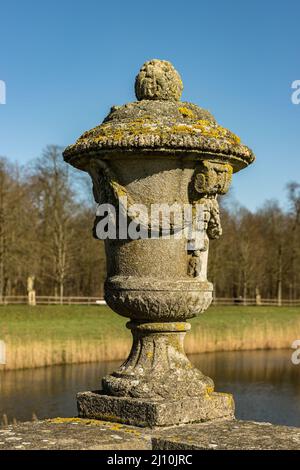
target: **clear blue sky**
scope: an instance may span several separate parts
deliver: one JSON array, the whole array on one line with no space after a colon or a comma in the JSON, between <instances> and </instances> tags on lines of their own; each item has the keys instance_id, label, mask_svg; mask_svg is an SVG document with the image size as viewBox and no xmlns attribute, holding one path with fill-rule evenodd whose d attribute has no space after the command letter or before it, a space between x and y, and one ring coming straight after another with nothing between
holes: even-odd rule
<instances>
[{"instance_id":1,"label":"clear blue sky","mask_svg":"<svg viewBox=\"0 0 300 470\"><path fill-rule=\"evenodd\" d=\"M235 132L256 152L257 162L234 177L234 197L253 210L267 199L277 198L284 202L286 183L292 179L300 181L300 107L291 103L291 83L300 78L300 38L299 34L300 2L296 0L275 1L195 0L108 1L94 0L11 0L1 3L0 12L1 19L0 36L1 49L0 62L0 79L7 83L7 105L0 105L0 154L24 164L40 154L47 144L69 145L84 131L98 124L109 111L110 105L134 101L133 84L135 75L146 60L157 58L170 60L181 74L185 86L183 98L210 110L221 124Z\"/></svg>"}]
</instances>

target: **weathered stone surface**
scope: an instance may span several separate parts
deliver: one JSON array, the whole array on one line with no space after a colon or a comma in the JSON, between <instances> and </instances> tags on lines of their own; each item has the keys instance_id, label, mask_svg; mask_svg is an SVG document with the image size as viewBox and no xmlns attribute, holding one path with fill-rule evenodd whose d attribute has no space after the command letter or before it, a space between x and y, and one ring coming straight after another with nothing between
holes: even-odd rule
<instances>
[{"instance_id":1,"label":"weathered stone surface","mask_svg":"<svg viewBox=\"0 0 300 470\"><path fill-rule=\"evenodd\" d=\"M179 426L175 428L162 431L159 434L152 436L153 449L161 450L184 449L207 450L286 450L300 450L300 428L289 427L285 426L276 426L269 423L263 423L243 421L222 421L216 422L209 422L196 425Z\"/></svg>"},{"instance_id":2,"label":"weathered stone surface","mask_svg":"<svg viewBox=\"0 0 300 470\"><path fill-rule=\"evenodd\" d=\"M212 394L215 385L212 380L194 367L185 354L183 344L186 331L190 329L190 324L182 322L138 323L130 322L126 325L132 330L133 338L133 344L130 356L126 362L112 374L102 378L103 394L145 399L158 399L175 400L189 397L194 398Z\"/></svg>"},{"instance_id":3,"label":"weathered stone surface","mask_svg":"<svg viewBox=\"0 0 300 470\"><path fill-rule=\"evenodd\" d=\"M209 159L218 163L223 161L230 163L236 172L254 161L254 155L251 149L241 143L239 137L232 132L218 124L209 112L191 103L174 101L144 100L113 108L102 124L84 133L75 144L68 146L64 153L64 158L73 165L81 169L86 168L87 161L86 157L89 153L90 158L97 158L95 152L102 158L117 158L121 152L126 159L131 158L128 152L136 151L141 162L149 151L160 155L160 158L168 158L172 155L178 158L186 156L188 152L193 152L195 158L202 160Z\"/></svg>"},{"instance_id":4,"label":"weathered stone surface","mask_svg":"<svg viewBox=\"0 0 300 470\"><path fill-rule=\"evenodd\" d=\"M84 392L77 395L78 412L80 417L86 418L115 421L143 427L152 427L169 426L194 422L199 422L221 418L234 418L234 403L231 395L220 393L213 393L204 395L201 397L191 397L174 400L166 400L142 399L123 397L115 397L93 392Z\"/></svg>"},{"instance_id":5,"label":"weathered stone surface","mask_svg":"<svg viewBox=\"0 0 300 470\"><path fill-rule=\"evenodd\" d=\"M142 66L140 71L136 78L135 85L135 91L138 100L179 100L183 89L183 86L181 78L179 74L170 62L163 60L154 59L147 62Z\"/></svg>"},{"instance_id":6,"label":"weathered stone surface","mask_svg":"<svg viewBox=\"0 0 300 470\"><path fill-rule=\"evenodd\" d=\"M268 423L260 423L231 420L220 420L198 424L177 426L165 429L138 428L131 426L95 420L86 420L75 418L58 418L52 420L22 423L14 426L9 426L0 429L0 450L7 450L143 450L216 450L220 449L229 450L300 450L300 428L272 425Z\"/></svg>"},{"instance_id":7,"label":"weathered stone surface","mask_svg":"<svg viewBox=\"0 0 300 470\"><path fill-rule=\"evenodd\" d=\"M219 125L210 113L194 104L179 102L182 86L179 74L169 62L154 60L145 63L137 77L135 85L138 102L112 108L102 124L83 134L74 145L69 146L64 153L65 160L74 166L88 172L92 178L95 201L100 205L109 203L114 212L113 221L114 236L103 235L107 256L107 279L105 285L105 300L114 311L131 319L130 326L133 336L133 345L128 359L119 369L104 378L102 385L106 395L80 394L78 400L81 415L115 420L142 425L158 426L214 419L218 417L233 416L232 398L213 393L213 381L194 368L184 353L183 344L184 333L187 329L186 320L202 313L209 307L212 299L212 285L207 279L209 240L219 237L222 233L217 196L228 191L233 174L253 162L254 154L235 134ZM167 206L169 213L166 227L160 213L154 216L151 209L155 206ZM104 214L97 214L94 229L95 234ZM179 206L180 223L174 213L174 206ZM191 216L188 222L185 216L186 204L190 210ZM199 206L204 217L197 217ZM122 215L126 234L122 233ZM162 236L167 228L168 236ZM193 229L186 232L187 225ZM145 216L151 213L150 220Z\"/></svg>"},{"instance_id":8,"label":"weathered stone surface","mask_svg":"<svg viewBox=\"0 0 300 470\"><path fill-rule=\"evenodd\" d=\"M226 162L230 161L235 171L246 166L254 160L254 156L251 150L240 142L240 138L230 131L217 124L210 112L191 103L179 101L183 87L180 75L168 61L154 59L145 63L136 78L135 87L136 94L139 101L121 106L113 106L102 124L84 133L76 142L65 150L64 157L69 163L80 168L86 168L86 155L91 152L96 152L106 159L108 152L117 154L121 151L139 150L140 158L149 150L157 151L162 157L164 153L167 159L169 149L177 150L177 156L186 155L188 150L193 151L202 159L208 158L205 152L210 153L209 158Z\"/></svg>"},{"instance_id":9,"label":"weathered stone surface","mask_svg":"<svg viewBox=\"0 0 300 470\"><path fill-rule=\"evenodd\" d=\"M151 438L148 431L118 424L91 420L84 420L76 418L59 418L51 420L22 423L14 426L11 425L4 428L0 428L0 450L107 450L111 449L120 450L128 450L132 449L141 450L151 449Z\"/></svg>"},{"instance_id":10,"label":"weathered stone surface","mask_svg":"<svg viewBox=\"0 0 300 470\"><path fill-rule=\"evenodd\" d=\"M190 279L186 280L178 280L174 282L168 280L164 280L159 281L154 278L146 277L141 277L138 281L136 276L112 276L105 284L105 296L107 304L115 311L124 316L136 320L143 318L155 321L159 318L161 322L181 322L200 314L208 309L212 301L212 297L213 287L211 283L199 279L203 273L200 266L195 276L193 271L190 275ZM187 274L190 268L190 259L186 264ZM159 240L157 240L156 251L159 250Z\"/></svg>"}]
</instances>

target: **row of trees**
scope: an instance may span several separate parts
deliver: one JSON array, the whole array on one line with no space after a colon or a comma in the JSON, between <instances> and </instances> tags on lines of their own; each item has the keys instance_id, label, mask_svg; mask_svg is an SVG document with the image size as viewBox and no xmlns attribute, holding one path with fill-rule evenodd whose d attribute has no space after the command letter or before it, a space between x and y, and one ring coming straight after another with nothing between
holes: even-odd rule
<instances>
[{"instance_id":1,"label":"row of trees","mask_svg":"<svg viewBox=\"0 0 300 470\"><path fill-rule=\"evenodd\" d=\"M211 243L211 250L209 260L209 270L210 278L214 283L216 297L253 298L259 295L263 298L277 298L279 302L283 299L300 299L300 183L292 182L287 185L287 199L288 203L286 210L282 210L277 201L269 201L261 208L254 213L247 210L247 209L226 204L226 196L222 209L222 223L224 235L218 240Z\"/></svg>"},{"instance_id":2,"label":"row of trees","mask_svg":"<svg viewBox=\"0 0 300 470\"><path fill-rule=\"evenodd\" d=\"M60 148L56 146L48 146L42 156L21 172L18 167L14 167L5 159L0 159L0 299L9 295L27 295L27 277L34 275L37 295L56 295L60 297L65 295L86 296L101 295L105 269L105 260L102 242L92 239L91 231L94 209L93 204L80 199L76 184L87 184L88 179L78 175L79 172L72 172L72 168L63 162Z\"/></svg>"},{"instance_id":3,"label":"row of trees","mask_svg":"<svg viewBox=\"0 0 300 470\"><path fill-rule=\"evenodd\" d=\"M61 149L56 146L48 146L43 155L22 171L4 159L0 158L0 301L7 295L26 295L28 276L34 275L37 295L78 296L101 296L106 269L103 243L91 237L94 209L89 178L64 163L61 154ZM225 197L221 202L223 236L217 241L211 242L209 262L209 278L214 282L216 297L253 297L258 294L265 298L300 298L300 183L290 183L287 188L289 206L283 211L276 201L268 202L259 210L254 213L244 208L236 207ZM88 191L78 191L85 185Z\"/></svg>"}]
</instances>

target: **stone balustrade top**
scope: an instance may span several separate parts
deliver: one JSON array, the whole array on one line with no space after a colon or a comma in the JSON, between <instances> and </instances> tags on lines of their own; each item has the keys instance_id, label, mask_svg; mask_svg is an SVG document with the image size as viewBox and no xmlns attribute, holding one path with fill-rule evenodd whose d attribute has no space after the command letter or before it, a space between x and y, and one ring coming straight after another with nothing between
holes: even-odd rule
<instances>
[{"instance_id":1,"label":"stone balustrade top","mask_svg":"<svg viewBox=\"0 0 300 470\"><path fill-rule=\"evenodd\" d=\"M103 421L74 418L58 418L50 420L22 423L5 427L0 429L0 450L134 450L232 450L300 450L300 428L273 425L269 423L263 423L234 420L219 420L198 424L194 424L158 429L142 428Z\"/></svg>"}]
</instances>

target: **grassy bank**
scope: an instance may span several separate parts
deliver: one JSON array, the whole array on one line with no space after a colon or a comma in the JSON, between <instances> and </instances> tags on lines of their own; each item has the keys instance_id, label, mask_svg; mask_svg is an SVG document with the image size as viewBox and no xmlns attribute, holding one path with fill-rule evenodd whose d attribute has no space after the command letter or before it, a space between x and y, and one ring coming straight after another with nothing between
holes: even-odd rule
<instances>
[{"instance_id":1,"label":"grassy bank","mask_svg":"<svg viewBox=\"0 0 300 470\"><path fill-rule=\"evenodd\" d=\"M0 339L6 340L7 364L0 369L15 369L67 363L91 362L101 360L121 360L128 354L131 343L131 336L125 325L127 320L113 313L108 307L66 306L0 306ZM289 348L294 340L300 338L300 309L296 307L249 307L239 306L221 307L210 307L206 313L191 321L193 327L186 340L186 350L189 354L212 351L218 351Z\"/></svg>"}]
</instances>

